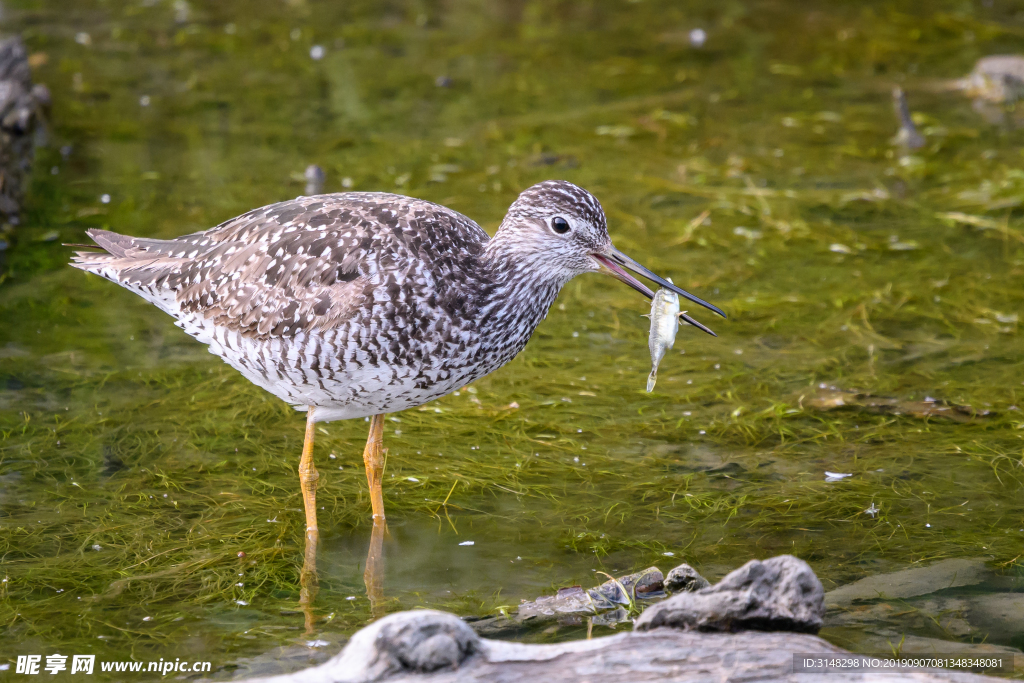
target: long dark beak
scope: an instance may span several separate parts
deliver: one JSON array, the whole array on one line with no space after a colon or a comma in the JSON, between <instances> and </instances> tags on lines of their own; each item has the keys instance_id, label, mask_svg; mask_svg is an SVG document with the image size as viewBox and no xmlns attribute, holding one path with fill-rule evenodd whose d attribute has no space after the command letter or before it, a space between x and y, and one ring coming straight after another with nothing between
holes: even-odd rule
<instances>
[{"instance_id":1,"label":"long dark beak","mask_svg":"<svg viewBox=\"0 0 1024 683\"><path fill-rule=\"evenodd\" d=\"M609 247L599 253L590 254L614 276L649 298L653 298L654 294L651 290L627 273L624 268L630 270L679 295L712 311L724 318L727 317L721 309L691 294L662 278L613 247Z\"/></svg>"},{"instance_id":2,"label":"long dark beak","mask_svg":"<svg viewBox=\"0 0 1024 683\"><path fill-rule=\"evenodd\" d=\"M612 275L648 298L654 298L654 292L641 282L629 274L626 269L630 270L675 293L716 313L724 318L725 314L721 309L695 296L662 278L613 247L608 247L602 251L591 254L600 265ZM685 313L681 313L680 317L690 324L714 336L714 332L689 316Z\"/></svg>"}]
</instances>

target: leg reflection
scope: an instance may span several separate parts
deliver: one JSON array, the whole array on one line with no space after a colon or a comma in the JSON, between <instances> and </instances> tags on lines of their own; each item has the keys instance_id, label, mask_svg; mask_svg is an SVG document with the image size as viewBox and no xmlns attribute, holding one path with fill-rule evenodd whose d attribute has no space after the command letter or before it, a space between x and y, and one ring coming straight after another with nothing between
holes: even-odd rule
<instances>
[{"instance_id":1,"label":"leg reflection","mask_svg":"<svg viewBox=\"0 0 1024 683\"><path fill-rule=\"evenodd\" d=\"M384 521L385 517L382 495L382 479L387 451L383 447L383 425L385 414L378 414L371 418L370 428L364 452L364 461L374 520Z\"/></svg>"},{"instance_id":2,"label":"leg reflection","mask_svg":"<svg viewBox=\"0 0 1024 683\"><path fill-rule=\"evenodd\" d=\"M314 618L313 605L318 592L318 577L316 567L316 557L319 537L317 529L310 529L306 533L303 568L300 573L300 606L304 614L306 633L308 635L314 633Z\"/></svg>"},{"instance_id":3,"label":"leg reflection","mask_svg":"<svg viewBox=\"0 0 1024 683\"><path fill-rule=\"evenodd\" d=\"M384 537L387 531L386 523L382 517L375 517L373 521L373 527L363 576L368 598L371 606L371 613L375 619L384 615L383 575L384 575L383 544Z\"/></svg>"}]
</instances>

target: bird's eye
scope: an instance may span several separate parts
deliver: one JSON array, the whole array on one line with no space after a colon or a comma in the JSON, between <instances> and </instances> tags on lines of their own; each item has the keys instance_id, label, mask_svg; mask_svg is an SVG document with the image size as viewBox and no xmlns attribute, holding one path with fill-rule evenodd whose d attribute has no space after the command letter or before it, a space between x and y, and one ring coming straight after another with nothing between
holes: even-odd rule
<instances>
[{"instance_id":1,"label":"bird's eye","mask_svg":"<svg viewBox=\"0 0 1024 683\"><path fill-rule=\"evenodd\" d=\"M563 234L567 233L570 229L568 222L562 217L556 217L552 219L551 224L552 228L555 232L559 234Z\"/></svg>"}]
</instances>

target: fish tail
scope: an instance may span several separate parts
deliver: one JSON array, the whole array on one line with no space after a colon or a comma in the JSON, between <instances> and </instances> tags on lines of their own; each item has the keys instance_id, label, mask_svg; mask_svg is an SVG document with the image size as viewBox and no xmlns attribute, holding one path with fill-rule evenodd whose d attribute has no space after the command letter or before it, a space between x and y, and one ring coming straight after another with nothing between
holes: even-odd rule
<instances>
[{"instance_id":1,"label":"fish tail","mask_svg":"<svg viewBox=\"0 0 1024 683\"><path fill-rule=\"evenodd\" d=\"M647 392L652 392L655 386L657 377L657 368L654 368L649 375L647 383Z\"/></svg>"}]
</instances>

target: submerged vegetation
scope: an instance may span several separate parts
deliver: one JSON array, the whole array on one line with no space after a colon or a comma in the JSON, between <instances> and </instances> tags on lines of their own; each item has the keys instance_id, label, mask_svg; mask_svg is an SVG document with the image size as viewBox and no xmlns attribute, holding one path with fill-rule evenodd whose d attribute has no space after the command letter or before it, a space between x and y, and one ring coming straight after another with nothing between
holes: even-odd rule
<instances>
[{"instance_id":1,"label":"submerged vegetation","mask_svg":"<svg viewBox=\"0 0 1024 683\"><path fill-rule=\"evenodd\" d=\"M701 3L686 10L669 2L408 4L280 2L51 2L5 2L10 30L20 29L54 101L50 141L39 150L28 209L0 269L0 628L14 654L74 651L116 658L202 657L224 676L276 647L340 639L372 618L361 577L371 523L361 458L364 422L324 424L316 440L322 541L315 633L306 633L298 606L304 520L296 472L302 437L302 416L249 384L136 296L66 267L65 242L81 242L88 226L164 238L206 228L248 209L301 193L303 168L314 162L326 171L325 191L386 189L445 203L493 230L520 188L558 176L587 187L603 202L618 247L728 312L715 340L684 326L648 395L647 302L618 284L590 275L569 284L524 353L506 368L438 402L388 417L385 493L391 537L385 542L387 610L429 606L486 615L569 584L599 584L601 575L688 562L713 581L753 557L792 553L810 562L828 589L861 577L950 557L984 557L1004 576L1024 574L1024 421L1020 319L1024 297L1024 132L979 118L970 101L940 84L968 73L977 58L1018 46L1024 18L971 2L865 3L858 9L831 4ZM892 84L901 84L926 145L910 154L893 143ZM953 420L927 405L962 406ZM708 39L696 48L687 36L699 26ZM1024 626L1001 644L1024 646ZM835 395L863 397L838 408ZM857 647L846 630L835 642ZM852 475L827 482L825 471Z\"/></svg>"}]
</instances>

